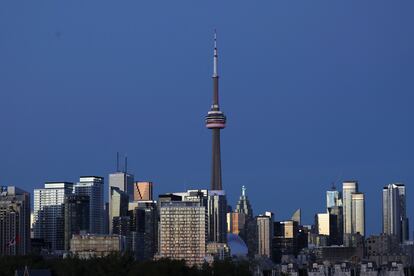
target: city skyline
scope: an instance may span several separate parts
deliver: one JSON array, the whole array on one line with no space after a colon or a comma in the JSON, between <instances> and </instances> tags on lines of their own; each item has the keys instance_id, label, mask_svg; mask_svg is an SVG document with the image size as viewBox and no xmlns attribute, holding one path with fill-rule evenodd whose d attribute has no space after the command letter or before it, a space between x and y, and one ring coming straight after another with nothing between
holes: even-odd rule
<instances>
[{"instance_id":1,"label":"city skyline","mask_svg":"<svg viewBox=\"0 0 414 276\"><path fill-rule=\"evenodd\" d=\"M111 11L104 3L102 14L97 15L98 26L91 23L86 13L79 17L80 26L72 22L66 12L58 11L63 21L36 6L31 7L46 15L42 20L25 28L15 23L20 19L1 13L0 26L13 25L13 35L0 27L0 33L9 39L0 46L1 53L19 53L11 56L3 55L0 78L2 96L0 116L6 135L2 140L0 166L2 170L0 181L1 185L14 185L33 194L33 189L40 189L45 181L62 181L77 182L80 175L99 175L105 178L105 196L107 196L108 174L115 171L114 153L120 151L130 155L129 171L137 178L154 182L155 194L197 188L208 188L210 182L211 136L201 121L211 99L211 32L216 26L220 35L222 101L231 120L229 128L222 134L223 180L229 204L235 207L242 185L246 186L256 216L270 209L278 220L288 219L297 208L302 208L305 225L312 223L313 214L326 210L325 194L334 180L339 190L341 180L356 179L365 195L367 234L381 232L381 188L391 183L404 183L407 187L407 216L411 217L414 204L412 192L414 152L411 142L414 134L411 128L414 116L409 104L413 100L410 67L414 42L405 35L413 30L396 22L403 32L394 32L382 15L389 20L398 14L401 21L413 22L406 10L381 2L373 10L372 21L366 23L364 14L352 14L355 22L348 26L343 18L351 15L351 10L340 11L340 4L330 3L330 12L318 9L320 4L308 5L303 20L298 13L289 18L278 12L278 19L261 7L264 16L249 26L242 15L248 11L248 5L243 5L235 20L239 27L225 20L229 4L210 21L202 11L193 10L200 17L190 26L177 15L160 13L179 22L175 27L156 26L150 31L126 27L150 18L137 18L123 6L116 10L127 14L112 27L104 20ZM103 29L110 30L118 43L109 41L102 33ZM275 21L281 23L266 32L260 29ZM295 20L310 21L309 27L295 26ZM27 23L37 18L33 13L25 11ZM288 4L278 3L270 6L290 10ZM181 118L180 124L173 123L168 117L173 115ZM332 20L340 30L324 24ZM307 33L320 37L320 41L313 41ZM360 8L369 8L368 4L360 3ZM86 4L86 12L95 6ZM20 10L13 3L9 9ZM378 24L383 31L377 33ZM124 129L132 133L125 136ZM67 7L70 12L76 5Z\"/></svg>"}]
</instances>

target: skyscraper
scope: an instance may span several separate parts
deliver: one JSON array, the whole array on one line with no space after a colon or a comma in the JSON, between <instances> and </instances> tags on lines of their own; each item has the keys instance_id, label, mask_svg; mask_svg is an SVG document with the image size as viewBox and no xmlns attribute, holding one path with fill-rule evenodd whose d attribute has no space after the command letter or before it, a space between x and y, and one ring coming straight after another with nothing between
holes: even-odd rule
<instances>
[{"instance_id":1,"label":"skyscraper","mask_svg":"<svg viewBox=\"0 0 414 276\"><path fill-rule=\"evenodd\" d=\"M152 182L144 181L138 181L134 183L134 189L133 193L134 195L133 200L136 201L146 201L153 200L153 184Z\"/></svg>"},{"instance_id":2,"label":"skyscraper","mask_svg":"<svg viewBox=\"0 0 414 276\"><path fill-rule=\"evenodd\" d=\"M406 213L406 190L405 185L400 183L395 185L398 187L400 199L400 206L401 210L400 212L401 218L401 240L404 241L409 240L409 220Z\"/></svg>"},{"instance_id":3,"label":"skyscraper","mask_svg":"<svg viewBox=\"0 0 414 276\"><path fill-rule=\"evenodd\" d=\"M158 214L157 205L155 201L138 201L134 210L135 211L130 211L134 217L131 221L131 231L136 231L138 235L141 239L139 243L134 247L137 250L136 255L139 259L148 260L153 258L157 250L158 242Z\"/></svg>"},{"instance_id":4,"label":"skyscraper","mask_svg":"<svg viewBox=\"0 0 414 276\"><path fill-rule=\"evenodd\" d=\"M73 234L79 234L82 232L89 232L90 226L90 217L89 219L90 211L90 200L89 196L83 195L70 194L65 196L64 207L64 231L65 245L64 243L65 250L69 250L70 244L70 240Z\"/></svg>"},{"instance_id":5,"label":"skyscraper","mask_svg":"<svg viewBox=\"0 0 414 276\"><path fill-rule=\"evenodd\" d=\"M188 266L197 265L202 265L205 259L207 246L207 214L206 207L199 201L167 201L161 202L160 215L160 245L158 257L163 258L167 258L179 260L184 260Z\"/></svg>"},{"instance_id":6,"label":"skyscraper","mask_svg":"<svg viewBox=\"0 0 414 276\"><path fill-rule=\"evenodd\" d=\"M358 232L361 236L365 236L365 198L363 193L354 193L351 195L352 205L352 234L357 234Z\"/></svg>"},{"instance_id":7,"label":"skyscraper","mask_svg":"<svg viewBox=\"0 0 414 276\"><path fill-rule=\"evenodd\" d=\"M258 247L258 255L263 256L270 258L272 257L272 248L273 230L273 226L274 222L273 213L269 212L265 212L265 214L257 216L257 235L258 243L257 241Z\"/></svg>"},{"instance_id":8,"label":"skyscraper","mask_svg":"<svg viewBox=\"0 0 414 276\"><path fill-rule=\"evenodd\" d=\"M251 205L247 197L246 192L246 187L244 186L242 186L242 192L238 202L235 209L235 212L245 214L247 217L252 218L253 218L253 213Z\"/></svg>"},{"instance_id":9,"label":"skyscraper","mask_svg":"<svg viewBox=\"0 0 414 276\"><path fill-rule=\"evenodd\" d=\"M344 235L352 234L353 227L352 226L352 193L354 193L358 192L358 182L356 181L345 181L343 184L343 222L344 232L343 230Z\"/></svg>"},{"instance_id":10,"label":"skyscraper","mask_svg":"<svg viewBox=\"0 0 414 276\"><path fill-rule=\"evenodd\" d=\"M34 216L35 222L33 227L34 229L34 238L38 239L42 239L49 244L51 250L64 250L64 204L65 196L73 193L73 183L67 182L46 182L43 189L34 189Z\"/></svg>"},{"instance_id":11,"label":"skyscraper","mask_svg":"<svg viewBox=\"0 0 414 276\"><path fill-rule=\"evenodd\" d=\"M89 196L89 204L90 212L88 216L90 221L89 222L89 233L96 234L102 234L105 232L104 229L104 178L97 176L81 176L79 182L74 185L74 193L77 195Z\"/></svg>"},{"instance_id":12,"label":"skyscraper","mask_svg":"<svg viewBox=\"0 0 414 276\"><path fill-rule=\"evenodd\" d=\"M330 208L328 208L328 212L330 216L330 244L333 245L342 245L343 243L343 207L341 206L334 206Z\"/></svg>"},{"instance_id":13,"label":"skyscraper","mask_svg":"<svg viewBox=\"0 0 414 276\"><path fill-rule=\"evenodd\" d=\"M286 221L282 221L278 222L279 221L274 222L274 229L272 241L272 258L275 262L280 263L283 255L297 255L300 249L299 236L300 231L299 226L297 221L291 220Z\"/></svg>"},{"instance_id":14,"label":"skyscraper","mask_svg":"<svg viewBox=\"0 0 414 276\"><path fill-rule=\"evenodd\" d=\"M337 190L334 184L333 184L331 189L326 192L327 213L329 214L329 222L330 226L329 243L331 245L343 245L343 233L344 229L343 218L343 204L341 192Z\"/></svg>"},{"instance_id":15,"label":"skyscraper","mask_svg":"<svg viewBox=\"0 0 414 276\"><path fill-rule=\"evenodd\" d=\"M2 186L0 189L0 256L7 255L25 255L29 252L30 244L30 194L14 186Z\"/></svg>"},{"instance_id":16,"label":"skyscraper","mask_svg":"<svg viewBox=\"0 0 414 276\"><path fill-rule=\"evenodd\" d=\"M336 188L334 184L333 184L332 188L326 192L327 201L327 209L335 206L339 206L342 205L341 202L341 197L340 193Z\"/></svg>"},{"instance_id":17,"label":"skyscraper","mask_svg":"<svg viewBox=\"0 0 414 276\"><path fill-rule=\"evenodd\" d=\"M223 188L222 184L221 163L220 136L220 130L225 128L226 122L226 116L220 111L219 102L219 87L218 80L219 82L218 67L218 55L216 39L216 32L214 35L214 48L213 71L213 102L210 110L205 118L206 127L212 130L212 155L211 190L222 190Z\"/></svg>"},{"instance_id":18,"label":"skyscraper","mask_svg":"<svg viewBox=\"0 0 414 276\"><path fill-rule=\"evenodd\" d=\"M320 235L324 235L329 236L330 234L330 217L329 213L320 213L316 215L316 219L317 233Z\"/></svg>"},{"instance_id":19,"label":"skyscraper","mask_svg":"<svg viewBox=\"0 0 414 276\"><path fill-rule=\"evenodd\" d=\"M244 214L244 227L239 234L242 239L246 242L248 249L248 254L253 257L257 252L257 221L254 219L253 212L251 205L246 193L246 187L242 185L241 195L234 211L236 213Z\"/></svg>"},{"instance_id":20,"label":"skyscraper","mask_svg":"<svg viewBox=\"0 0 414 276\"><path fill-rule=\"evenodd\" d=\"M208 225L209 241L220 243L226 243L227 239L227 226L226 217L227 203L226 196L223 190L218 191L208 191Z\"/></svg>"},{"instance_id":21,"label":"skyscraper","mask_svg":"<svg viewBox=\"0 0 414 276\"><path fill-rule=\"evenodd\" d=\"M126 172L119 172L118 170L118 172L110 174L109 177L109 193L111 187L116 187L123 191L127 193L129 197L129 200L132 201L134 197L134 177L133 175Z\"/></svg>"},{"instance_id":22,"label":"skyscraper","mask_svg":"<svg viewBox=\"0 0 414 276\"><path fill-rule=\"evenodd\" d=\"M119 170L115 173L113 173L109 175L109 211L108 215L109 221L108 220L109 232L111 235L112 231L112 223L113 217L117 216L113 214L112 213L113 205L111 201L112 201L112 189L113 187L118 189L126 194L128 198L127 202L128 201L132 201L134 197L134 176L125 172L120 172Z\"/></svg>"},{"instance_id":23,"label":"skyscraper","mask_svg":"<svg viewBox=\"0 0 414 276\"><path fill-rule=\"evenodd\" d=\"M121 217L127 217L128 213L128 197L127 193L116 187L110 187L111 191L110 207L110 215L109 220L110 234L114 233L113 229L114 223L118 226L122 226L123 224L121 223L125 223L125 219L121 219ZM119 234L119 230L118 228L118 232Z\"/></svg>"},{"instance_id":24,"label":"skyscraper","mask_svg":"<svg viewBox=\"0 0 414 276\"><path fill-rule=\"evenodd\" d=\"M211 242L221 243L225 243L227 238L227 223L226 218L227 202L224 190L215 191L203 190L188 190L187 192L181 193L175 193L175 195L181 195L183 201L195 201L199 202L206 207L207 214L208 218L208 241Z\"/></svg>"},{"instance_id":25,"label":"skyscraper","mask_svg":"<svg viewBox=\"0 0 414 276\"><path fill-rule=\"evenodd\" d=\"M406 216L406 201L405 184L389 184L383 188L383 233L397 236L399 241L402 242L409 239L408 234L409 233L408 226L408 219Z\"/></svg>"}]
</instances>

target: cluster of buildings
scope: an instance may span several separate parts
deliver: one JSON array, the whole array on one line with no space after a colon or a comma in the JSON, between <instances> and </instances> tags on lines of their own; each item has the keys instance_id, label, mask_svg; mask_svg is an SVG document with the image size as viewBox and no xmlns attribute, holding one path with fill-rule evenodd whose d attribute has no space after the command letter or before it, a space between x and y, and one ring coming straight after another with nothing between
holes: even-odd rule
<instances>
[{"instance_id":1,"label":"cluster of buildings","mask_svg":"<svg viewBox=\"0 0 414 276\"><path fill-rule=\"evenodd\" d=\"M382 209L382 234L366 236L365 229L365 195L358 190L358 181L344 181L341 192L334 187L326 192L326 212L316 214L313 225L302 225L300 208L294 213L290 220L276 221L273 212L267 212L256 217L257 237L257 246L256 256L266 260L272 260L272 266L265 262L262 269L292 274L297 273L301 270L307 270L308 274L321 273L325 275L335 275L334 271L341 269L349 270L349 273L360 272L365 269L377 273L397 269L401 272L403 268L414 266L414 244L409 239L409 225L406 210L406 186L400 183L383 186Z\"/></svg>"},{"instance_id":2,"label":"cluster of buildings","mask_svg":"<svg viewBox=\"0 0 414 276\"><path fill-rule=\"evenodd\" d=\"M406 213L406 190L404 184L391 184L383 188L383 230L381 235L366 237L365 196L359 189L358 181L344 181L341 192L333 186L326 194L326 211L316 214L313 225L304 225L301 220L301 209L296 210L290 219L277 221L272 211L255 216L243 185L239 200L234 209L228 204L222 181L220 145L220 131L226 126L226 117L220 109L218 87L218 56L215 38L213 76L213 103L205 119L206 127L212 131L212 165L210 189L197 189L181 192L161 194L156 201L153 197L153 183L149 181L136 181L126 169L109 174L107 190L102 176L81 176L78 182L46 182L43 188L34 190L34 200L32 213L29 193L13 186L2 187L0 195L0 255L25 255L30 253L60 256L75 255L81 258L100 257L116 252L131 252L138 261L165 258L184 260L190 266L225 258L254 260L252 270L258 274L269 271L295 275L302 269L313 275L323 275L346 274L352 271L394 271L414 264L414 244L409 239L409 225ZM103 201L105 192L108 196L108 202Z\"/></svg>"}]
</instances>

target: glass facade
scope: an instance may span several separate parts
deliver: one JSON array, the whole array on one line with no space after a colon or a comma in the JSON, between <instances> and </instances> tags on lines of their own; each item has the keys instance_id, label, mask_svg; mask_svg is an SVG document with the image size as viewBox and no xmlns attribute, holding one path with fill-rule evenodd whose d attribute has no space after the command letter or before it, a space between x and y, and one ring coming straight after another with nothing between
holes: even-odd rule
<instances>
[{"instance_id":1,"label":"glass facade","mask_svg":"<svg viewBox=\"0 0 414 276\"><path fill-rule=\"evenodd\" d=\"M96 176L86 176L84 177L80 177L80 181L74 185L74 194L79 195L88 196L90 201L89 208L90 208L89 221L89 233L96 234L102 234L105 232L104 229L104 178Z\"/></svg>"},{"instance_id":2,"label":"glass facade","mask_svg":"<svg viewBox=\"0 0 414 276\"><path fill-rule=\"evenodd\" d=\"M72 194L73 188L73 183L65 182L47 182L44 189L34 189L34 223L33 227L34 233L34 238L43 239L49 246L50 250L64 250L64 204L65 196Z\"/></svg>"}]
</instances>

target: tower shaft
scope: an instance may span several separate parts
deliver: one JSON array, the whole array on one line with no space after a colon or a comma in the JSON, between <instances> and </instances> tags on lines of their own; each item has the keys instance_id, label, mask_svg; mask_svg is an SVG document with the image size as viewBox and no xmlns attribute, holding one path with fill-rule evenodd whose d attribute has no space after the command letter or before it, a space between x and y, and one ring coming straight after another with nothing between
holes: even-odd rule
<instances>
[{"instance_id":1,"label":"tower shaft","mask_svg":"<svg viewBox=\"0 0 414 276\"><path fill-rule=\"evenodd\" d=\"M221 159L220 138L220 129L212 129L212 162L211 183L211 189L214 190L222 190L222 186L221 165Z\"/></svg>"}]
</instances>

